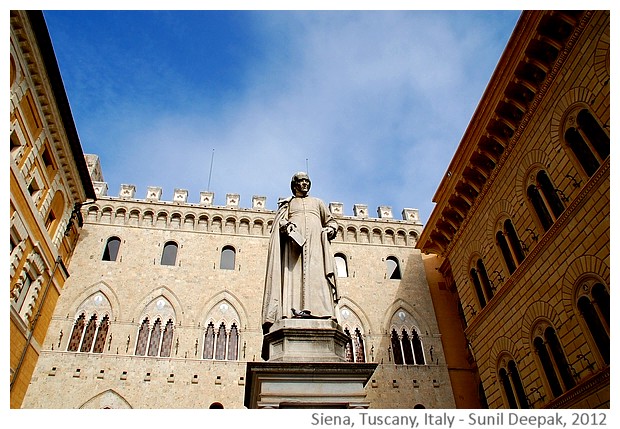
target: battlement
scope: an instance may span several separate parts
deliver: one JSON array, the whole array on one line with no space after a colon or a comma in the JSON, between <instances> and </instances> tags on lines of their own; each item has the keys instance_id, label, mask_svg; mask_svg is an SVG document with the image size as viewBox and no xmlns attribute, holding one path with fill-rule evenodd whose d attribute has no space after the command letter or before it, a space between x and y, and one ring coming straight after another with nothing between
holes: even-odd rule
<instances>
[{"instance_id":1,"label":"battlement","mask_svg":"<svg viewBox=\"0 0 620 429\"><path fill-rule=\"evenodd\" d=\"M227 193L224 206L214 206L215 193L211 191L200 191L198 202L194 203L188 201L189 193L187 189L174 189L172 201L162 201L162 187L148 186L144 199L136 198L136 186L131 184L121 184L118 197L108 195L108 182L92 181L97 198L104 197L129 201L137 201L180 205L235 209L245 209L240 206L240 195L235 193ZM331 213L337 217L353 217L363 219L371 219L367 204L354 204L352 216L345 214L343 202L330 202L328 206ZM402 220L416 224L421 225L418 208L404 208L401 212ZM251 200L251 207L245 208L250 210L273 212L267 208L267 197L254 195ZM376 218L383 220L395 219L391 206L378 206Z\"/></svg>"}]
</instances>

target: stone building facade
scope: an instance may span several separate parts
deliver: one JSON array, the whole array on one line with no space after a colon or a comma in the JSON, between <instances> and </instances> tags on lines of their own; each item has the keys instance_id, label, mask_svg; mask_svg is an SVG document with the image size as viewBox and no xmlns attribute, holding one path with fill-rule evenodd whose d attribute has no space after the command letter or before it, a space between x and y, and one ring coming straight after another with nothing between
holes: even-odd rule
<instances>
[{"instance_id":1,"label":"stone building facade","mask_svg":"<svg viewBox=\"0 0 620 429\"><path fill-rule=\"evenodd\" d=\"M438 279L458 294L472 367L478 372L482 400L491 408L609 408L610 394L610 79L610 11L528 11L522 15L477 110L433 199L437 204L417 245L443 276Z\"/></svg>"},{"instance_id":2,"label":"stone building facade","mask_svg":"<svg viewBox=\"0 0 620 429\"><path fill-rule=\"evenodd\" d=\"M261 312L269 234L275 213L266 209L266 198L253 196L250 209L241 207L238 194L226 194L226 206L214 206L214 193L202 192L197 203L189 202L186 190L175 189L173 201L161 201L161 188L149 187L143 199L137 198L135 186L122 185L118 196L109 196L95 157L87 156L98 194L97 203L82 207L84 226L70 268L72 274L57 305L24 406L28 408L210 408L244 408L246 363L260 361L262 341ZM380 364L365 388L371 408L455 408L455 402L421 253L415 246L423 228L416 209L403 209L403 220L393 218L391 207L379 207L377 217L369 217L367 205L355 205L353 216L345 215L341 203L328 204L340 227L333 245L339 271L338 286L341 298L337 306L338 321L351 339L346 351L349 362L376 362ZM64 391L74 392L69 396L56 393Z\"/></svg>"},{"instance_id":3,"label":"stone building facade","mask_svg":"<svg viewBox=\"0 0 620 429\"><path fill-rule=\"evenodd\" d=\"M9 199L10 245L9 267L10 283L10 408L19 408L29 385L58 298L69 273L67 267L73 253L81 225L79 210L81 204L95 195L46 26L41 11L10 11L10 155L9 159L10 193Z\"/></svg>"}]
</instances>

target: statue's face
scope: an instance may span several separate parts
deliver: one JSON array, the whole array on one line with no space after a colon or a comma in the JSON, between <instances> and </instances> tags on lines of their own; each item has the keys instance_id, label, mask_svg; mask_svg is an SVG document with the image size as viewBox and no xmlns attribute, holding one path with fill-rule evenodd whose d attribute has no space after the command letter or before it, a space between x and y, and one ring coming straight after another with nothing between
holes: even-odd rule
<instances>
[{"instance_id":1,"label":"statue's face","mask_svg":"<svg viewBox=\"0 0 620 429\"><path fill-rule=\"evenodd\" d=\"M306 196L310 189L311 183L309 177L306 175L298 175L295 180L293 188L296 196Z\"/></svg>"}]
</instances>

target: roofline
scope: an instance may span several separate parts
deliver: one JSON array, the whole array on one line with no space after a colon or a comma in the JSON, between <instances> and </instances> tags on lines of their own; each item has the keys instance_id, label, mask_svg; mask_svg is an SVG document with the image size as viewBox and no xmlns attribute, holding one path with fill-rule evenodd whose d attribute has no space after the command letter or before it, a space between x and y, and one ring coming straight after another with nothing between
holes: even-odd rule
<instances>
[{"instance_id":1,"label":"roofline","mask_svg":"<svg viewBox=\"0 0 620 429\"><path fill-rule=\"evenodd\" d=\"M82 147L72 114L71 109L48 30L42 10L28 10L26 13L38 46L54 96L63 124L74 158L86 197L92 199L96 199L96 196Z\"/></svg>"},{"instance_id":2,"label":"roofline","mask_svg":"<svg viewBox=\"0 0 620 429\"><path fill-rule=\"evenodd\" d=\"M419 239L417 247L425 252L445 255L470 219L469 212L477 208L503 164L529 122L532 114L545 96L549 83L554 80L561 65L592 16L593 11L549 11L527 10L522 12L475 111L451 161L432 199L436 204Z\"/></svg>"}]
</instances>

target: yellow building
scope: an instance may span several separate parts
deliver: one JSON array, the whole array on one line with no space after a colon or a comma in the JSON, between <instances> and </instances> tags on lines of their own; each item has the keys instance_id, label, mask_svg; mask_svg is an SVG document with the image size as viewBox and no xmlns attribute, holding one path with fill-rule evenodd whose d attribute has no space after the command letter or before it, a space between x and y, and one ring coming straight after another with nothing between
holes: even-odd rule
<instances>
[{"instance_id":1,"label":"yellow building","mask_svg":"<svg viewBox=\"0 0 620 429\"><path fill-rule=\"evenodd\" d=\"M453 287L459 299L472 368L476 368L483 396L479 400L493 408L609 408L610 394L610 181L610 11L530 11L523 13L490 82L435 195L436 206L417 244L429 257L442 275L433 281ZM455 394L463 387L456 384L452 377Z\"/></svg>"},{"instance_id":2,"label":"yellow building","mask_svg":"<svg viewBox=\"0 0 620 429\"><path fill-rule=\"evenodd\" d=\"M58 298L69 275L67 269L82 223L80 211L81 204L95 195L45 23L41 12L12 11L10 17L10 267L10 408L20 408L31 379Z\"/></svg>"}]
</instances>

